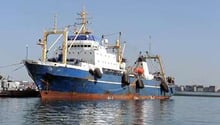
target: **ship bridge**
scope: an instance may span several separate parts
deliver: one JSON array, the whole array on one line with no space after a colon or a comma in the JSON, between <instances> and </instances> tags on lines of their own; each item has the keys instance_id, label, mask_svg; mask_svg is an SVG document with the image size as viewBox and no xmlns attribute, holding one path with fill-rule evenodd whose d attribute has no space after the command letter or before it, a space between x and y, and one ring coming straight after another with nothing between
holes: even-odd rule
<instances>
[{"instance_id":1,"label":"ship bridge","mask_svg":"<svg viewBox=\"0 0 220 125\"><path fill-rule=\"evenodd\" d=\"M76 49L76 51L83 50L92 50L90 49L94 50L98 49L99 43L98 43L93 35L84 34L80 34L80 35L77 36L77 35L68 36L68 40L67 45L69 49L70 52L74 52Z\"/></svg>"},{"instance_id":2,"label":"ship bridge","mask_svg":"<svg viewBox=\"0 0 220 125\"><path fill-rule=\"evenodd\" d=\"M75 64L76 60L80 60L80 61L95 65L100 66L104 68L115 69L119 69L119 65L116 59L116 55L113 53L108 53L105 46L100 45L93 35L89 34L79 34L78 36L76 35L70 36L69 35L67 44L68 48L70 48L67 54L67 60L69 64Z\"/></svg>"}]
</instances>

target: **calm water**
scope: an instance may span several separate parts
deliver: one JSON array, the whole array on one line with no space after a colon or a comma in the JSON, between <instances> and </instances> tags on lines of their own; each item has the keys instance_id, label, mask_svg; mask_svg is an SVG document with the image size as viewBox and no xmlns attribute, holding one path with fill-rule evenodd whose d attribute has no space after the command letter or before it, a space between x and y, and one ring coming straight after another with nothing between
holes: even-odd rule
<instances>
[{"instance_id":1,"label":"calm water","mask_svg":"<svg viewBox=\"0 0 220 125\"><path fill-rule=\"evenodd\" d=\"M183 125L220 125L220 98L196 97L173 97L169 100L156 100L134 101L114 101L110 100L106 101L77 101L79 102L71 101L43 101L38 98L0 98L0 124L3 125L53 125L57 124L66 125L75 125L79 124L86 125L90 124L93 125L103 125L107 124L120 125Z\"/></svg>"}]
</instances>

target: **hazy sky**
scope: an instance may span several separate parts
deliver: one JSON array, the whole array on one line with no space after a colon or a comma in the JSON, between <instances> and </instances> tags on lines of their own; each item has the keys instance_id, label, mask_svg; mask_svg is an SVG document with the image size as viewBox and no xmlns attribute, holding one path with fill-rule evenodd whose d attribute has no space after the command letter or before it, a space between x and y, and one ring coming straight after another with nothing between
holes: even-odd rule
<instances>
[{"instance_id":1,"label":"hazy sky","mask_svg":"<svg viewBox=\"0 0 220 125\"><path fill-rule=\"evenodd\" d=\"M53 28L53 16L57 13L58 19L58 27L63 27L70 24L75 24L77 16L76 13L80 12L84 5L91 19L90 29L99 37L103 34L108 34L122 31L122 40L127 42L125 54L129 61L134 61L140 50L144 51L148 50L150 41L151 41L151 53L158 54L162 56L164 66L167 75L171 75L175 77L177 84L193 84L216 85L220 87L220 52L220 0L87 0L7 0L1 1L0 8L0 34L1 38L0 55L1 59L0 66L4 66L21 62L25 58L26 48L28 44L28 59L37 59L41 57L41 47L36 45L37 40L43 36L44 29ZM7 75L16 80L30 80L25 68L19 68L20 64L15 66L4 68L0 67L0 73L7 77ZM151 35L151 40L148 39Z\"/></svg>"}]
</instances>

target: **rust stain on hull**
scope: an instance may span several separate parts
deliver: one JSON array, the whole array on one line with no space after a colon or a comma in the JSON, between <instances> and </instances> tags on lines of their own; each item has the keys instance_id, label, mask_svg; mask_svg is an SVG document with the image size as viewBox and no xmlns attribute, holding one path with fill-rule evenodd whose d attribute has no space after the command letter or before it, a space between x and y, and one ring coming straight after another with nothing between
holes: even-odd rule
<instances>
[{"instance_id":1,"label":"rust stain on hull","mask_svg":"<svg viewBox=\"0 0 220 125\"><path fill-rule=\"evenodd\" d=\"M52 99L59 100L138 100L155 99L168 99L171 97L169 96L141 96L137 94L125 94L121 95L111 94L91 94L79 93L71 92L73 93L65 92L48 91L41 91L41 98L43 99L54 100Z\"/></svg>"}]
</instances>

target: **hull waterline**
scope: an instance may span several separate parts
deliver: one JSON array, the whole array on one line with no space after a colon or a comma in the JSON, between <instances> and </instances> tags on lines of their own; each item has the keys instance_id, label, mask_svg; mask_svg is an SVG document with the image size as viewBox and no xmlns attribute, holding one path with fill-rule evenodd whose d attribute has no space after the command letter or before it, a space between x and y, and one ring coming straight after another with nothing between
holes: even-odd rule
<instances>
[{"instance_id":1,"label":"hull waterline","mask_svg":"<svg viewBox=\"0 0 220 125\"><path fill-rule=\"evenodd\" d=\"M105 93L107 94L86 94L82 93L68 92L63 92L45 91L41 91L41 98L44 100L76 100L139 100L156 99L168 99L171 97L169 96L143 96L136 94L125 94L119 95L111 94Z\"/></svg>"}]
</instances>

